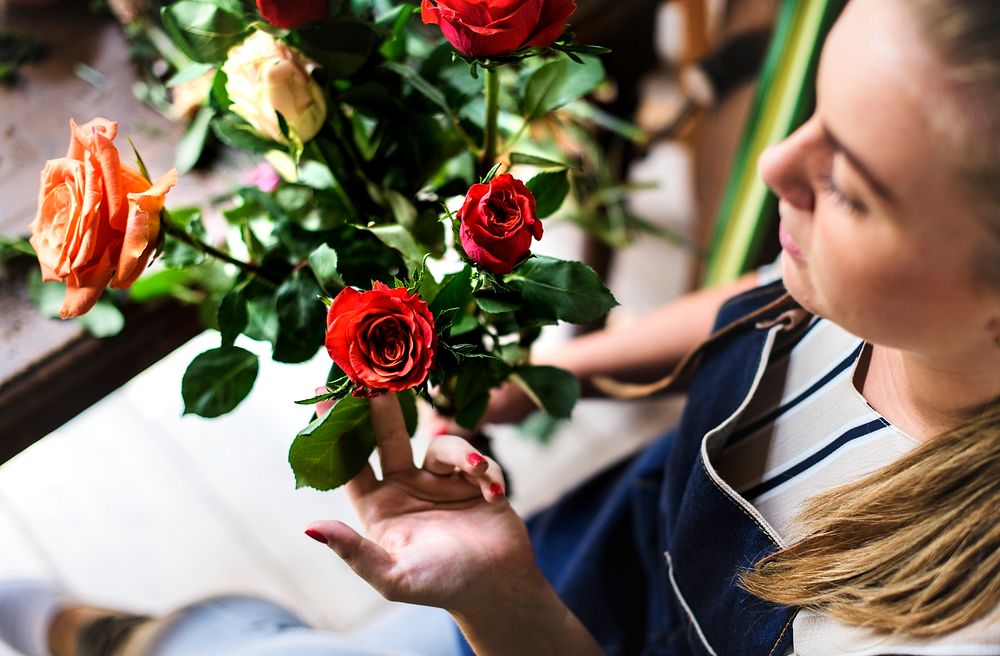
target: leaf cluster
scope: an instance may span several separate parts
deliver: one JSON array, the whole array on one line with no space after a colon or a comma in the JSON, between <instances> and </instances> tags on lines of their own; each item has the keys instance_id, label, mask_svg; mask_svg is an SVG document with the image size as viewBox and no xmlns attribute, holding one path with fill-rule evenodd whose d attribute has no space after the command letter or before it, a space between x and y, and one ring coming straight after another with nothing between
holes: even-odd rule
<instances>
[{"instance_id":1,"label":"leaf cluster","mask_svg":"<svg viewBox=\"0 0 1000 656\"><path fill-rule=\"evenodd\" d=\"M547 48L531 48L491 61L465 59L420 21L418 5L397 0L332 0L328 19L290 31L264 24L250 0L175 0L162 7L160 23L144 32L145 44L157 44L169 67L160 96L167 98L178 85L210 75L211 89L177 147L177 167L183 172L205 163L205 154L220 144L270 164L281 176L274 190L245 184L213 200L213 208L173 208L163 221L167 235L157 270L139 280L130 293L140 301L166 293L200 305L205 324L220 331L220 346L195 357L181 383L186 412L214 418L235 408L251 391L258 372L257 356L237 344L242 337L267 343L274 361L294 363L310 359L324 346L327 302L346 286L368 289L373 281L405 285L429 303L440 337L435 367L427 383L406 398L421 396L468 428L480 423L492 388L511 379L553 418L569 417L580 388L567 372L528 365L528 352L542 327L562 321L585 323L601 318L616 302L595 273L581 263L531 256L503 277L479 270L461 253L453 211L470 186L504 170L531 171L525 184L535 197L539 219L558 216L580 202L579 187L588 174L578 148L560 148L559 122L587 122L567 112L603 84L602 48L562 40ZM276 117L288 142L282 145L261 135L233 111L222 66L230 49L256 30L267 30L319 64L312 75L326 99L327 116L316 137L303 144L290 137L284 116ZM326 392L302 402L337 401L332 412L311 422L295 439L289 456L298 484L325 489L341 484L360 469L373 446L366 399L356 397L343 372L333 371ZM499 162L489 160L487 113L497 111ZM483 69L501 80L498 107L486 107ZM210 233L205 227L215 215L223 219Z\"/></svg>"}]
</instances>

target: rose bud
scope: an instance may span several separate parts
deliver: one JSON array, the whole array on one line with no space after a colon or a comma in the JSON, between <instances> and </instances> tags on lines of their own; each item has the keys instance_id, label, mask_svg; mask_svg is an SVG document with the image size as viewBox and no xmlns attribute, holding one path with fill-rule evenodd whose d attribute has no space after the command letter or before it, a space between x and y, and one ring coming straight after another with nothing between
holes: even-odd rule
<instances>
[{"instance_id":1,"label":"rose bud","mask_svg":"<svg viewBox=\"0 0 1000 656\"><path fill-rule=\"evenodd\" d=\"M146 267L156 249L160 228L160 217L165 195L176 183L176 172L172 170L152 185L137 171L120 163L119 153L113 143L119 124L102 118L97 118L81 126L70 120L71 140L66 157L48 161L42 171L37 216L30 226L30 242L38 257L43 280L66 282L66 294L59 313L62 318L78 317L93 307L107 286L123 290L132 285Z\"/></svg>"},{"instance_id":2,"label":"rose bud","mask_svg":"<svg viewBox=\"0 0 1000 656\"><path fill-rule=\"evenodd\" d=\"M327 111L326 102L321 86L310 76L317 64L295 49L277 40L267 32L257 31L240 44L231 48L222 69L227 76L226 89L232 102L230 110L245 120L260 134L279 143L287 143L278 123L278 112L283 117L291 134L303 143L313 138L325 122Z\"/></svg>"},{"instance_id":3,"label":"rose bud","mask_svg":"<svg viewBox=\"0 0 1000 656\"><path fill-rule=\"evenodd\" d=\"M542 222L536 217L536 206L534 197L521 181L508 174L495 176L489 183L473 185L469 190L458 216L461 223L459 234L464 252L480 267L497 275L509 273L515 265L529 255L532 238L539 240L543 233Z\"/></svg>"},{"instance_id":4,"label":"rose bud","mask_svg":"<svg viewBox=\"0 0 1000 656\"><path fill-rule=\"evenodd\" d=\"M273 26L285 29L293 29L309 23L315 22L325 19L328 14L328 0L257 0L256 4L259 12L264 19Z\"/></svg>"},{"instance_id":5,"label":"rose bud","mask_svg":"<svg viewBox=\"0 0 1000 656\"><path fill-rule=\"evenodd\" d=\"M494 0L422 0L421 15L424 24L438 24L443 34L456 50L470 57L489 57L509 54L525 46L547 47L561 36L565 29L566 20L577 9L574 0L508 0L501 2Z\"/></svg>"},{"instance_id":6,"label":"rose bud","mask_svg":"<svg viewBox=\"0 0 1000 656\"><path fill-rule=\"evenodd\" d=\"M325 345L332 359L358 388L357 394L370 395L386 392L398 392L418 386L426 380L434 361L437 342L434 318L425 302L404 288L391 288L380 282L375 282L372 291L362 292L347 286L334 299L328 310Z\"/></svg>"}]
</instances>

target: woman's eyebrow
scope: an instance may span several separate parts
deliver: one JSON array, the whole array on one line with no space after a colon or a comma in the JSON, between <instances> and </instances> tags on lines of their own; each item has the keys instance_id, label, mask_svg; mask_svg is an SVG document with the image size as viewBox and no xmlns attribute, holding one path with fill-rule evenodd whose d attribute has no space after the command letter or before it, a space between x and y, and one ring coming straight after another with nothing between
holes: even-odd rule
<instances>
[{"instance_id":1,"label":"woman's eyebrow","mask_svg":"<svg viewBox=\"0 0 1000 656\"><path fill-rule=\"evenodd\" d=\"M856 169L874 191L885 200L891 203L895 202L895 197L888 187L884 184L861 162L859 158L846 148L840 140L824 125L823 129L825 137L835 151L843 154L854 169Z\"/></svg>"}]
</instances>

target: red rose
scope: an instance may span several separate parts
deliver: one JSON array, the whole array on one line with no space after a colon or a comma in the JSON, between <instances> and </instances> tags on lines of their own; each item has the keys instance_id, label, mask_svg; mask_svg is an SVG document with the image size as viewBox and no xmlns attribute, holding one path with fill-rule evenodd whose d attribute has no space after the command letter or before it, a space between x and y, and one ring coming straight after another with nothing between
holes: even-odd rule
<instances>
[{"instance_id":1,"label":"red rose","mask_svg":"<svg viewBox=\"0 0 1000 656\"><path fill-rule=\"evenodd\" d=\"M270 25L285 29L293 29L309 23L316 22L327 18L328 12L328 0L257 0L256 4L261 15Z\"/></svg>"},{"instance_id":2,"label":"red rose","mask_svg":"<svg viewBox=\"0 0 1000 656\"><path fill-rule=\"evenodd\" d=\"M372 291L363 292L347 287L336 296L329 308L327 320L326 347L331 357L363 394L403 391L418 386L426 380L434 360L437 342L434 319L425 302L404 288L391 288L380 282L375 282Z\"/></svg>"},{"instance_id":3,"label":"red rose","mask_svg":"<svg viewBox=\"0 0 1000 656\"><path fill-rule=\"evenodd\" d=\"M541 239L543 231L542 222L537 218L535 199L523 183L509 174L502 174L494 178L487 184L475 184L469 190L458 216L461 222L460 233L461 244L467 255L480 267L496 274L506 274L530 253L531 239Z\"/></svg>"},{"instance_id":4,"label":"red rose","mask_svg":"<svg viewBox=\"0 0 1000 656\"><path fill-rule=\"evenodd\" d=\"M424 24L439 24L445 38L460 52L470 57L487 57L509 54L524 46L548 46L563 34L567 18L577 9L574 0L422 0L421 13Z\"/></svg>"}]
</instances>

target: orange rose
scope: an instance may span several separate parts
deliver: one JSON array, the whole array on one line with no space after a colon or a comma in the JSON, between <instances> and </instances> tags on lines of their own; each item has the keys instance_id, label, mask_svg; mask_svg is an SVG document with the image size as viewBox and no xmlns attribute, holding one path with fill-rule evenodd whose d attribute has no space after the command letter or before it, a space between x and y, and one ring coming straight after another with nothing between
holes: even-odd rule
<instances>
[{"instance_id":1,"label":"orange rose","mask_svg":"<svg viewBox=\"0 0 1000 656\"><path fill-rule=\"evenodd\" d=\"M117 122L97 118L81 126L70 120L71 140L66 157L48 161L42 172L37 216L30 226L30 240L40 263L43 281L65 281L67 290L60 312L62 319L85 314L96 302L107 285L121 290L131 286L148 264L156 248L160 229L160 217L165 195L176 183L176 171L169 172L152 185L137 171L120 163L118 151L112 142L117 134Z\"/></svg>"}]
</instances>

